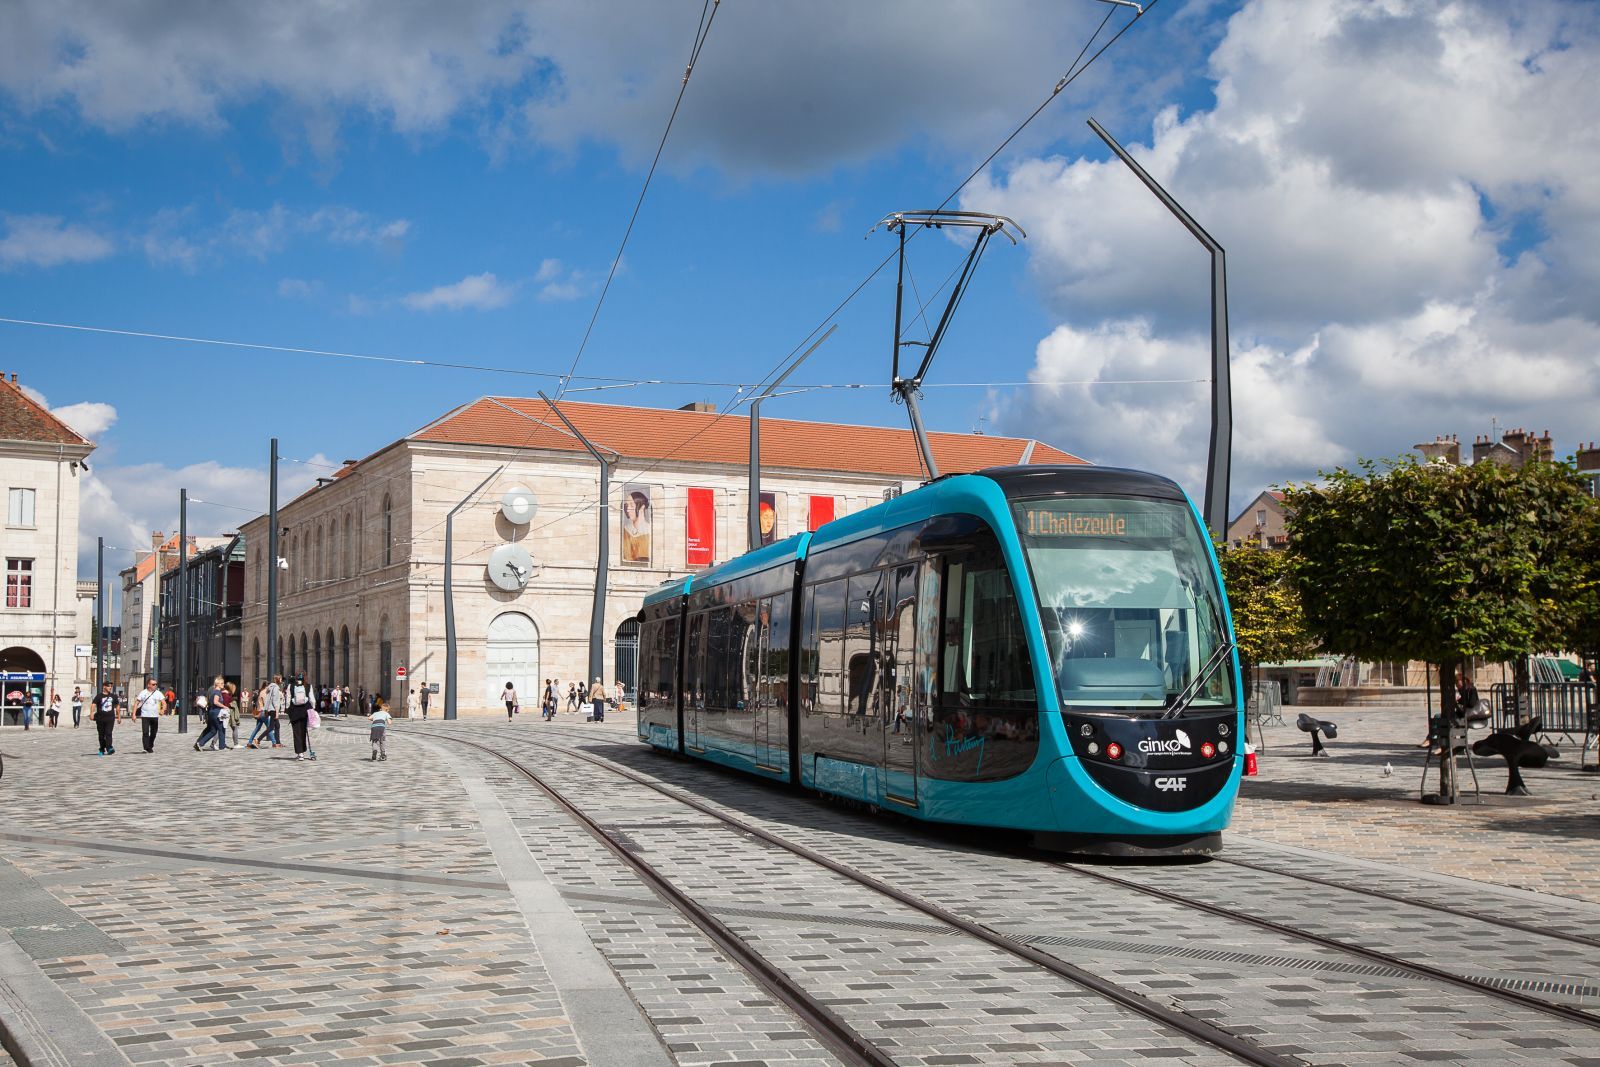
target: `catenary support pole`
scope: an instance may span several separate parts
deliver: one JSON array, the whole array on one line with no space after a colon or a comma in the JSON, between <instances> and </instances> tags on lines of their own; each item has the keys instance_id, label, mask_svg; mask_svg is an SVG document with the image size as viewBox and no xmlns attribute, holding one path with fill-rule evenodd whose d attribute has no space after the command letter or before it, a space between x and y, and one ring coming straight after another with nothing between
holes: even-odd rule
<instances>
[{"instance_id":1,"label":"catenary support pole","mask_svg":"<svg viewBox=\"0 0 1600 1067\"><path fill-rule=\"evenodd\" d=\"M605 603L609 577L609 515L610 463L597 447L578 429L544 392L538 394L571 434L580 441L600 465L597 561L588 656L588 679L604 679ZM621 455L607 448L619 459Z\"/></svg>"},{"instance_id":2,"label":"catenary support pole","mask_svg":"<svg viewBox=\"0 0 1600 1067\"><path fill-rule=\"evenodd\" d=\"M267 566L267 678L255 680L258 685L269 680L279 672L277 632L278 628L277 614L279 561L278 490L278 438L272 438L270 444L269 473L269 516Z\"/></svg>"},{"instance_id":3,"label":"catenary support pole","mask_svg":"<svg viewBox=\"0 0 1600 1067\"><path fill-rule=\"evenodd\" d=\"M1225 251L1126 151L1095 119L1089 118L1088 125L1211 254L1211 311L1212 359L1211 430L1208 445L1207 476L1203 506L1203 516L1214 537L1220 540L1226 537L1231 466L1231 393Z\"/></svg>"},{"instance_id":4,"label":"catenary support pole","mask_svg":"<svg viewBox=\"0 0 1600 1067\"><path fill-rule=\"evenodd\" d=\"M97 700L105 681L104 649L105 639L105 593L104 570L104 537L97 537L97 583L94 642L96 651L96 676L94 692Z\"/></svg>"},{"instance_id":5,"label":"catenary support pole","mask_svg":"<svg viewBox=\"0 0 1600 1067\"><path fill-rule=\"evenodd\" d=\"M761 535L759 517L760 481L760 405L818 348L838 329L836 322L756 398L751 401L749 421L750 425L749 490L748 507L749 550L753 550L761 545Z\"/></svg>"},{"instance_id":6,"label":"catenary support pole","mask_svg":"<svg viewBox=\"0 0 1600 1067\"><path fill-rule=\"evenodd\" d=\"M189 684L188 645L188 606L189 600L188 577L187 514L187 489L180 489L180 525L178 545L179 559L177 590L179 606L179 634L177 654L177 675L176 690L178 705L178 730L180 734L188 731Z\"/></svg>"},{"instance_id":7,"label":"catenary support pole","mask_svg":"<svg viewBox=\"0 0 1600 1067\"><path fill-rule=\"evenodd\" d=\"M453 507L447 514L445 525L444 558L444 604L446 649L444 699L444 718L451 721L457 719L457 646L453 591L453 522L455 515L487 485L505 469L508 464L501 464Z\"/></svg>"}]
</instances>

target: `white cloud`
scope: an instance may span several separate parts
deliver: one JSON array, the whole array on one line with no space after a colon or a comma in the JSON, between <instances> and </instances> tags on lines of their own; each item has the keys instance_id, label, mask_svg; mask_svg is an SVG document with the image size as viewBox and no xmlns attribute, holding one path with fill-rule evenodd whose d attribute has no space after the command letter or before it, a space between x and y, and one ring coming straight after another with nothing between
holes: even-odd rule
<instances>
[{"instance_id":1,"label":"white cloud","mask_svg":"<svg viewBox=\"0 0 1600 1067\"><path fill-rule=\"evenodd\" d=\"M75 431L87 439L94 440L116 423L118 415L116 408L110 404L102 402L82 402L53 409L53 413Z\"/></svg>"},{"instance_id":2,"label":"white cloud","mask_svg":"<svg viewBox=\"0 0 1600 1067\"><path fill-rule=\"evenodd\" d=\"M1362 456L1394 455L1437 433L1486 433L1491 421L1553 430L1564 447L1593 435L1600 376L1600 308L1591 297L1600 281L1600 130L1588 115L1600 43L1600 8L1554 2L1518 8L1412 0L1253 0L1234 15L1210 59L1217 104L1185 116L1167 108L1131 152L1227 248L1233 337L1235 501L1268 483ZM1043 379L1205 377L1209 364L1207 255L1118 160L1054 157L1024 161L972 184L962 206L1011 214L1029 230L1030 269L1062 324L1039 345L1034 375ZM1018 396L1003 415L1009 429L1037 433L1070 450L1174 473L1197 491L1208 423L1208 387L1100 386Z\"/></svg>"},{"instance_id":3,"label":"white cloud","mask_svg":"<svg viewBox=\"0 0 1600 1067\"><path fill-rule=\"evenodd\" d=\"M294 116L281 124L326 159L341 119L353 112L377 117L407 135L427 134L463 117L497 150L529 139L564 152L594 140L617 145L633 159L647 160L682 78L700 4L643 0L599 5L503 0L443 6L419 0L350 0L337 4L286 5L220 2L205 5L203 16L156 0L17 0L0 8L0 86L28 111L66 104L91 124L116 130L155 120L213 127L225 124L230 110L264 97ZM933 16L921 0L823 0L812 4L721 5L669 148L669 167L708 160L734 170L802 171L828 168L930 138L965 151L992 141L1053 85L1103 13L1096 4L1011 0L1001 5L945 4ZM1112 63L1106 62L1084 80L1105 85Z\"/></svg>"},{"instance_id":4,"label":"white cloud","mask_svg":"<svg viewBox=\"0 0 1600 1067\"><path fill-rule=\"evenodd\" d=\"M0 269L24 266L54 267L64 264L93 262L111 256L116 248L111 239L83 225L65 223L60 217L47 215L8 215L0 215L4 223L4 232L0 239Z\"/></svg>"},{"instance_id":5,"label":"white cloud","mask_svg":"<svg viewBox=\"0 0 1600 1067\"><path fill-rule=\"evenodd\" d=\"M455 283L439 286L427 291L412 293L401 297L401 304L413 310L427 311L440 310L491 310L505 306L513 299L516 289L515 284L501 283L494 273L486 272L481 274L468 276Z\"/></svg>"},{"instance_id":6,"label":"white cloud","mask_svg":"<svg viewBox=\"0 0 1600 1067\"><path fill-rule=\"evenodd\" d=\"M243 254L260 260L279 252L296 239L320 239L336 245L373 247L386 251L398 250L412 230L409 219L384 220L345 206L325 206L311 211L295 210L278 203L263 209L233 209L215 223L201 220L198 208L164 209L153 216L139 244L151 262L190 270L228 254Z\"/></svg>"},{"instance_id":7,"label":"white cloud","mask_svg":"<svg viewBox=\"0 0 1600 1067\"><path fill-rule=\"evenodd\" d=\"M277 294L281 297L288 299L307 299L319 293L323 284L319 281L290 278L285 278L280 280L276 288Z\"/></svg>"}]
</instances>

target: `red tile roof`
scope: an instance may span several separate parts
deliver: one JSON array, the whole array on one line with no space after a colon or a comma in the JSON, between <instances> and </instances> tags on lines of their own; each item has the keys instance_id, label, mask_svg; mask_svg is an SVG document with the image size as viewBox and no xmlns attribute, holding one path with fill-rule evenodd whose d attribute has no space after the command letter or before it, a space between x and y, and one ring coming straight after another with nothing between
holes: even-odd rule
<instances>
[{"instance_id":1,"label":"red tile roof","mask_svg":"<svg viewBox=\"0 0 1600 1067\"><path fill-rule=\"evenodd\" d=\"M135 582L141 582L147 578L156 566L157 558L156 553L147 553L135 564ZM166 556L177 556L178 535L174 534L162 543L159 550L163 565L163 573L166 569ZM191 536L188 540L188 558L193 559L199 552L195 537Z\"/></svg>"},{"instance_id":2,"label":"red tile roof","mask_svg":"<svg viewBox=\"0 0 1600 1067\"><path fill-rule=\"evenodd\" d=\"M749 426L747 416L563 401L559 409L599 447L619 452L628 461L671 460L748 465ZM910 430L763 418L760 428L763 467L873 474L911 479L924 476ZM579 452L584 450L540 398L482 398L458 408L413 434L411 440L535 448ZM930 442L941 473L962 473L1026 462L1033 465L1074 464L1087 462L1049 445L1027 439L930 431Z\"/></svg>"},{"instance_id":3,"label":"red tile roof","mask_svg":"<svg viewBox=\"0 0 1600 1067\"><path fill-rule=\"evenodd\" d=\"M25 393L13 376L10 380L0 375L0 440L22 441L55 444L84 445L90 443Z\"/></svg>"}]
</instances>

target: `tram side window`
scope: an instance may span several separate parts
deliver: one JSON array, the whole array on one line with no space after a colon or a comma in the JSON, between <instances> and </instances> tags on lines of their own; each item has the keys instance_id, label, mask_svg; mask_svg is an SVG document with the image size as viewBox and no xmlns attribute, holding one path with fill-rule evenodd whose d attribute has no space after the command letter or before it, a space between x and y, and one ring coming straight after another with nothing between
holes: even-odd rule
<instances>
[{"instance_id":1,"label":"tram side window","mask_svg":"<svg viewBox=\"0 0 1600 1067\"><path fill-rule=\"evenodd\" d=\"M801 630L799 654L800 660L801 711L806 715L811 714L817 706L818 684L818 656L816 591L814 587L803 589Z\"/></svg>"},{"instance_id":2,"label":"tram side window","mask_svg":"<svg viewBox=\"0 0 1600 1067\"><path fill-rule=\"evenodd\" d=\"M844 665L843 658L846 605L846 580L838 579L815 586L816 646L818 679L816 709L824 715L838 715L843 711L844 693Z\"/></svg>"},{"instance_id":3,"label":"tram side window","mask_svg":"<svg viewBox=\"0 0 1600 1067\"><path fill-rule=\"evenodd\" d=\"M695 707L705 707L705 680L703 666L706 614L700 613L689 618L684 685L687 703Z\"/></svg>"},{"instance_id":4,"label":"tram side window","mask_svg":"<svg viewBox=\"0 0 1600 1067\"><path fill-rule=\"evenodd\" d=\"M945 567L941 679L942 704L964 706L1035 708L1037 699L1025 633L1010 574L995 543L948 559Z\"/></svg>"},{"instance_id":5,"label":"tram side window","mask_svg":"<svg viewBox=\"0 0 1600 1067\"><path fill-rule=\"evenodd\" d=\"M675 695L675 676L677 664L678 618L645 622L641 628L640 677L638 686L640 708L649 708L673 705Z\"/></svg>"},{"instance_id":6,"label":"tram side window","mask_svg":"<svg viewBox=\"0 0 1600 1067\"><path fill-rule=\"evenodd\" d=\"M786 707L789 701L788 674L790 661L791 615L791 593L787 592L775 596L766 602L768 614L765 620L766 634L763 669L769 688L767 694L768 701L780 707Z\"/></svg>"}]
</instances>

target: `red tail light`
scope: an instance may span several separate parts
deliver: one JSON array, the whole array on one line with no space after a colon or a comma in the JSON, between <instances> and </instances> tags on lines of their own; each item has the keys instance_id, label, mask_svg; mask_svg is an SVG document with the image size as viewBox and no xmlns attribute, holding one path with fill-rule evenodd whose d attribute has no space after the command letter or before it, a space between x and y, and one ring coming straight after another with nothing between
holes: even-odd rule
<instances>
[{"instance_id":1,"label":"red tail light","mask_svg":"<svg viewBox=\"0 0 1600 1067\"><path fill-rule=\"evenodd\" d=\"M1200 748L1200 752L1203 758L1210 759L1214 757L1216 753L1216 747L1211 741L1203 742Z\"/></svg>"},{"instance_id":2,"label":"red tail light","mask_svg":"<svg viewBox=\"0 0 1600 1067\"><path fill-rule=\"evenodd\" d=\"M1108 758L1114 760L1120 759L1123 752L1122 746L1116 742L1111 742L1107 744L1105 751Z\"/></svg>"}]
</instances>

